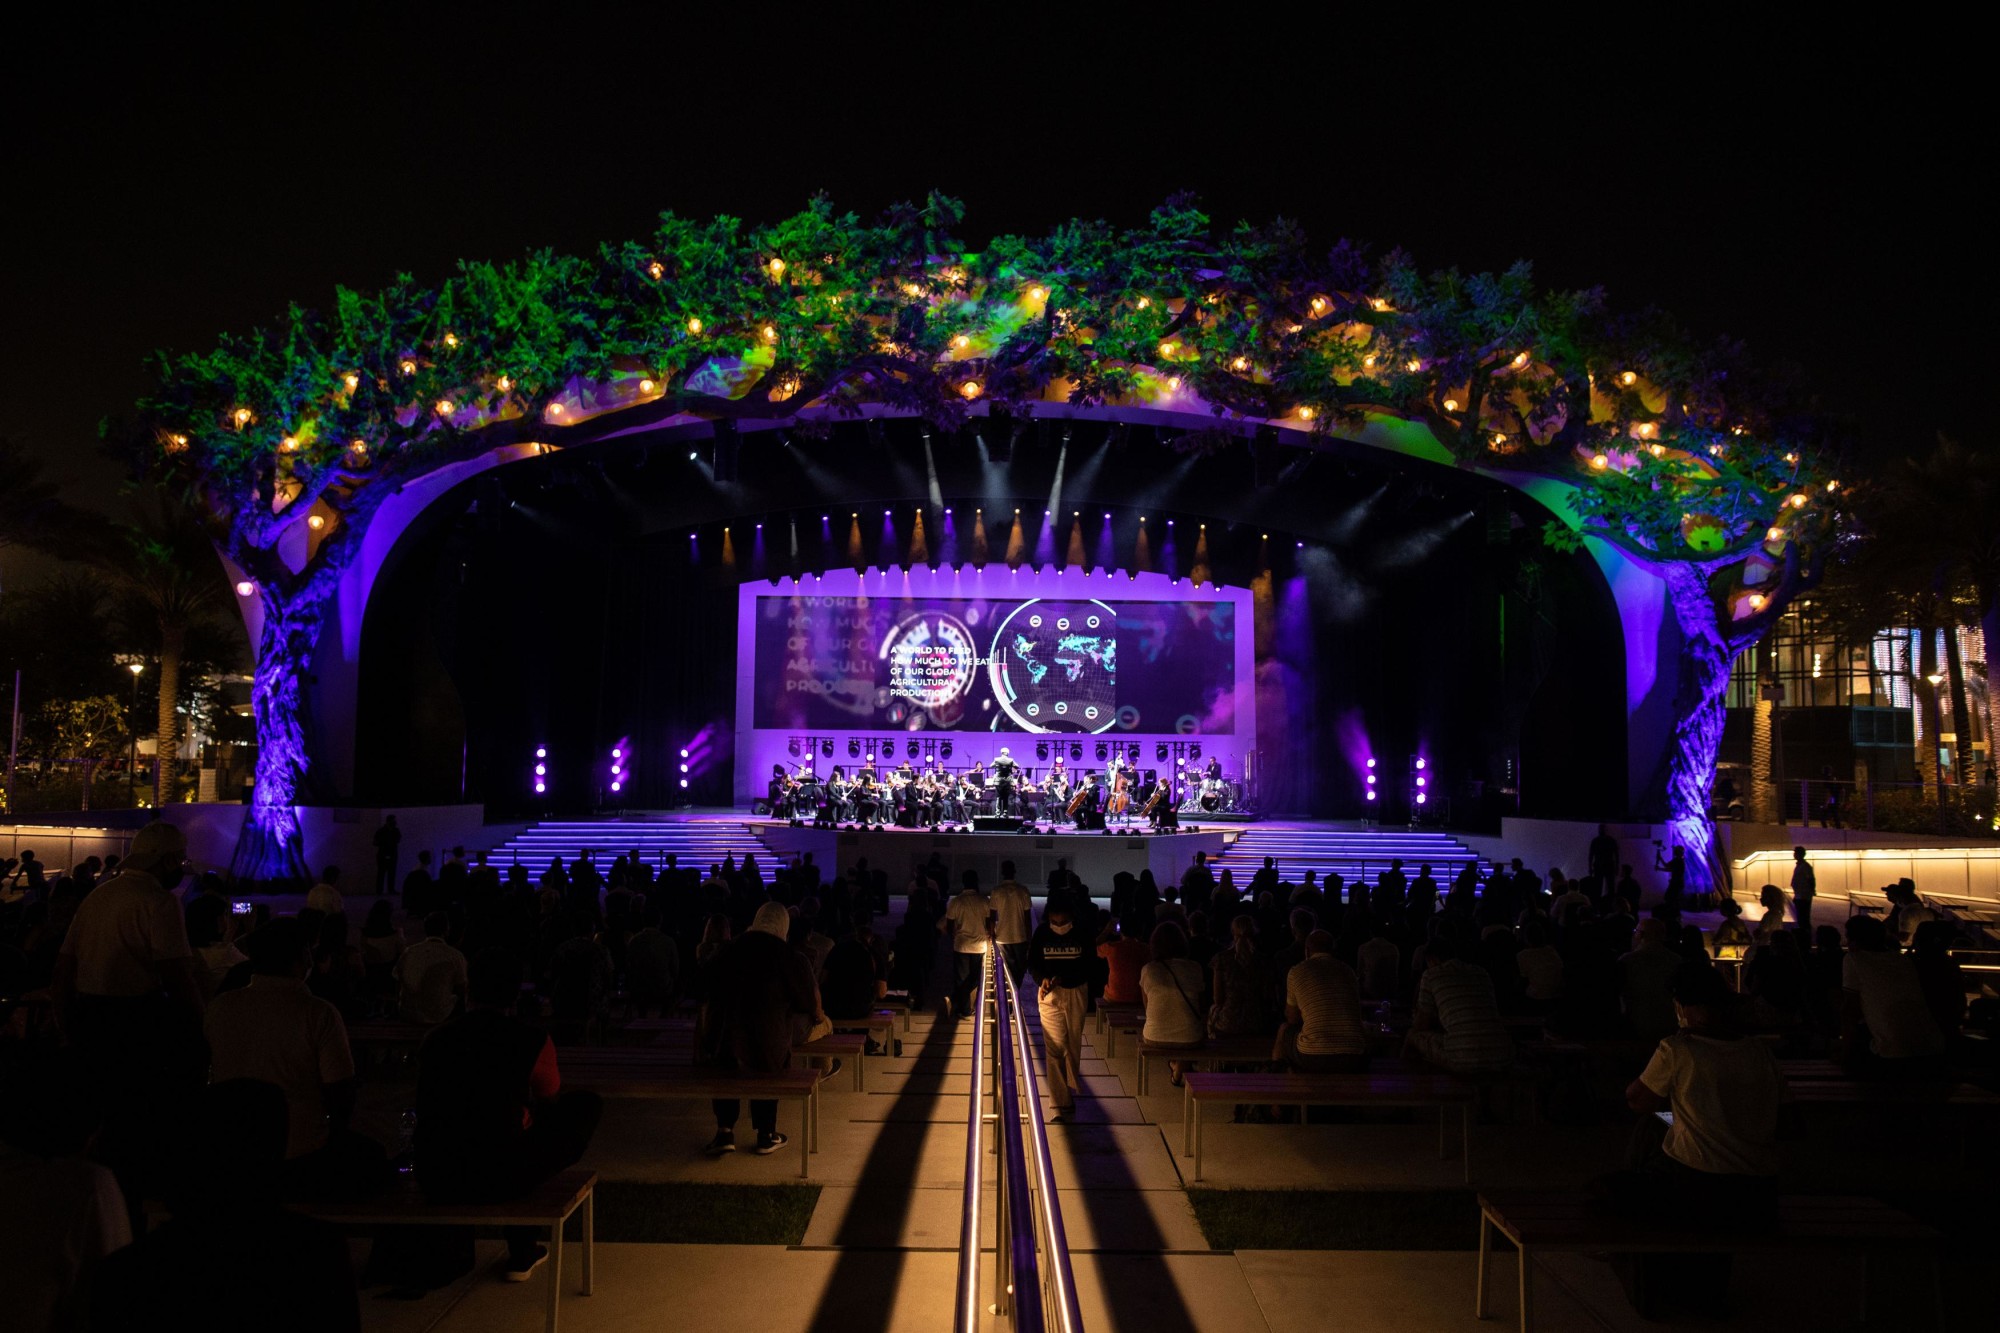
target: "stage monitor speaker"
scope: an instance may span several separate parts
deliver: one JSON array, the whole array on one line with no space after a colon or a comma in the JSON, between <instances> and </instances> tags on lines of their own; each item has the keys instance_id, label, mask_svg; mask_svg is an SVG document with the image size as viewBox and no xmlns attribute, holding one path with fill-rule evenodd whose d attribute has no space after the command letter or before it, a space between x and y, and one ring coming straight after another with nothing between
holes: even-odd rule
<instances>
[{"instance_id":1,"label":"stage monitor speaker","mask_svg":"<svg viewBox=\"0 0 2000 1333\"><path fill-rule=\"evenodd\" d=\"M1018 832L1022 826L1022 820L1018 817L994 815L992 816L975 816L972 823L976 832Z\"/></svg>"}]
</instances>

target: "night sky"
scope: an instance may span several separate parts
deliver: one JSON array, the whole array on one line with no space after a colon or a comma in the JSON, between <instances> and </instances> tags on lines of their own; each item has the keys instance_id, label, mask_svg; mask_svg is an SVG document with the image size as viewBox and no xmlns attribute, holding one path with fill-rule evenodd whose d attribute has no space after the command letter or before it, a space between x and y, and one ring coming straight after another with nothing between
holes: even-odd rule
<instances>
[{"instance_id":1,"label":"night sky","mask_svg":"<svg viewBox=\"0 0 2000 1333\"><path fill-rule=\"evenodd\" d=\"M1744 337L1762 360L1798 363L1831 412L1883 457L1923 449L1938 428L1980 440L1995 281L1989 260L1994 116L1972 104L1971 36L1932 31L1927 50L1882 32L1817 30L1810 43L1752 50L1727 32L1697 32L1677 51L1648 36L1527 31L1511 10L1507 39L1419 17L1370 39L1348 25L1215 33L1156 5L1119 21L1006 19L997 7L919 9L872 32L826 33L829 20L761 6L730 32L675 6L589 19L489 6L456 23L402 5L353 22L339 6L216 25L92 14L87 26L8 43L6 101L4 432L37 450L79 503L112 504L119 472L96 453L96 425L144 390L150 349L207 347L217 335L405 270L434 281L459 257L497 257L647 234L658 210L772 219L821 189L863 216L936 187L968 201L967 242L1083 214L1132 225L1174 189L1195 189L1218 224L1285 213L1327 245L1342 235L1412 250L1426 267L1492 268L1525 257L1551 285L1605 285L1619 306L1664 305L1696 330Z\"/></svg>"}]
</instances>

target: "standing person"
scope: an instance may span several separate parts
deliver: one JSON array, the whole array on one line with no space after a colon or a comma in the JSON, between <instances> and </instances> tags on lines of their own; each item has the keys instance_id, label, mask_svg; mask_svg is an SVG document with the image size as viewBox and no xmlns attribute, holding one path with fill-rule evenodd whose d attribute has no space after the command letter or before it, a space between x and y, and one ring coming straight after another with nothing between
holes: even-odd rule
<instances>
[{"instance_id":1,"label":"standing person","mask_svg":"<svg viewBox=\"0 0 2000 1333\"><path fill-rule=\"evenodd\" d=\"M402 834L394 814L388 814L373 836L375 852L375 894L380 897L395 890L395 871Z\"/></svg>"},{"instance_id":2,"label":"standing person","mask_svg":"<svg viewBox=\"0 0 2000 1333\"><path fill-rule=\"evenodd\" d=\"M962 891L952 900L938 924L939 933L949 933L953 941L954 985L951 996L954 1020L962 1021L971 1016L972 996L977 989L990 931L992 908L989 898L979 890L977 871L967 870L962 873Z\"/></svg>"},{"instance_id":3,"label":"standing person","mask_svg":"<svg viewBox=\"0 0 2000 1333\"><path fill-rule=\"evenodd\" d=\"M1794 864L1791 883L1793 893L1796 928L1807 937L1811 936L1811 920L1813 901L1816 896L1816 871L1807 857L1807 849L1803 846L1795 846L1793 850Z\"/></svg>"},{"instance_id":4,"label":"standing person","mask_svg":"<svg viewBox=\"0 0 2000 1333\"><path fill-rule=\"evenodd\" d=\"M434 881L431 871L432 853L428 850L418 850L416 857L416 866L404 879L401 891L405 913L409 915L421 915L430 911L434 904Z\"/></svg>"},{"instance_id":5,"label":"standing person","mask_svg":"<svg viewBox=\"0 0 2000 1333\"><path fill-rule=\"evenodd\" d=\"M1180 884L1182 901L1189 912L1209 910L1211 897L1215 884L1213 872L1208 865L1206 851L1195 851L1192 863L1183 874Z\"/></svg>"},{"instance_id":6,"label":"standing person","mask_svg":"<svg viewBox=\"0 0 2000 1333\"><path fill-rule=\"evenodd\" d=\"M562 1089L556 1048L548 1036L513 1016L525 972L519 959L502 949L482 951L471 965L467 1013L427 1035L419 1051L414 1149L418 1179L427 1197L440 1202L498 1202L516 1198L581 1159L601 1119L602 1103L594 1092ZM536 1242L537 1228L507 1228L506 1279L524 1282L548 1256L547 1246Z\"/></svg>"},{"instance_id":7,"label":"standing person","mask_svg":"<svg viewBox=\"0 0 2000 1333\"><path fill-rule=\"evenodd\" d=\"M342 915L344 908L344 899L337 887L340 877L339 865L328 864L323 870L319 880L308 892L305 902L306 909L321 912L328 916Z\"/></svg>"},{"instance_id":8,"label":"standing person","mask_svg":"<svg viewBox=\"0 0 2000 1333\"><path fill-rule=\"evenodd\" d=\"M200 1089L205 1067L201 982L187 937L183 910L170 891L183 877L187 844L181 829L158 820L137 831L124 862L77 905L54 962L51 987L58 1024L104 1092L108 1113L100 1145L101 1157L120 1179L139 1232L143 1218L136 1210L146 1188L160 1184L157 1173L179 1158L174 1119Z\"/></svg>"},{"instance_id":9,"label":"standing person","mask_svg":"<svg viewBox=\"0 0 2000 1333\"><path fill-rule=\"evenodd\" d=\"M1032 929L1032 901L1025 888L1015 880L1016 866L1010 859L1000 864L1000 880L991 893L991 906L995 916L995 940L1001 947L1011 974L1017 981L1023 975Z\"/></svg>"},{"instance_id":10,"label":"standing person","mask_svg":"<svg viewBox=\"0 0 2000 1333\"><path fill-rule=\"evenodd\" d=\"M1608 826L1600 823L1596 836L1589 843L1587 855L1587 870L1589 875L1597 879L1602 892L1614 883L1619 864L1619 847L1616 839L1609 834Z\"/></svg>"},{"instance_id":11,"label":"standing person","mask_svg":"<svg viewBox=\"0 0 2000 1333\"><path fill-rule=\"evenodd\" d=\"M1075 1093L1082 1088L1080 1072L1083 1023L1093 962L1086 938L1078 933L1069 906L1059 901L1052 904L1028 944L1028 962L1038 981L1038 1005L1045 1050L1048 1087L1056 1121L1066 1120L1074 1113Z\"/></svg>"},{"instance_id":12,"label":"standing person","mask_svg":"<svg viewBox=\"0 0 2000 1333\"><path fill-rule=\"evenodd\" d=\"M1666 872L1668 879L1663 902L1677 917L1684 904L1686 881L1685 847L1676 844L1670 857L1666 856L1661 843L1656 842L1656 870Z\"/></svg>"},{"instance_id":13,"label":"standing person","mask_svg":"<svg viewBox=\"0 0 2000 1333\"><path fill-rule=\"evenodd\" d=\"M787 942L792 919L783 904L767 901L758 909L746 934L729 942L716 957L708 977L717 1047L710 1053L722 1068L773 1073L790 1067L791 1047L805 1025L817 1025L825 1017L806 956ZM752 1099L748 1110L758 1137L754 1152L765 1156L785 1146L789 1137L776 1129L777 1103L774 1099ZM717 1132L703 1150L713 1157L736 1151L735 1124L742 1107L738 1099L716 1099L712 1104Z\"/></svg>"}]
</instances>

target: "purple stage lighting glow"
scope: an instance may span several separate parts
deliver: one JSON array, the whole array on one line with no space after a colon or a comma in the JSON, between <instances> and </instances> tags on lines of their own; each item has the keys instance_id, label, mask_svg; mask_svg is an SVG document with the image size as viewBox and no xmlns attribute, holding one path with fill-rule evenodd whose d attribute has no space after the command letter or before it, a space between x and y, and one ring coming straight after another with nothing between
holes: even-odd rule
<instances>
[{"instance_id":1,"label":"purple stage lighting glow","mask_svg":"<svg viewBox=\"0 0 2000 1333\"><path fill-rule=\"evenodd\" d=\"M1373 770L1376 766L1376 762L1375 758L1371 757L1366 760L1366 767Z\"/></svg>"},{"instance_id":2,"label":"purple stage lighting glow","mask_svg":"<svg viewBox=\"0 0 2000 1333\"><path fill-rule=\"evenodd\" d=\"M686 760L689 756L689 750L683 747L679 752L681 758Z\"/></svg>"},{"instance_id":3,"label":"purple stage lighting glow","mask_svg":"<svg viewBox=\"0 0 2000 1333\"><path fill-rule=\"evenodd\" d=\"M680 764L680 771L686 774L689 770L689 765L684 762Z\"/></svg>"},{"instance_id":4,"label":"purple stage lighting glow","mask_svg":"<svg viewBox=\"0 0 2000 1333\"><path fill-rule=\"evenodd\" d=\"M546 775L546 764L538 762L535 767L535 773L537 777L542 777Z\"/></svg>"},{"instance_id":5,"label":"purple stage lighting glow","mask_svg":"<svg viewBox=\"0 0 2000 1333\"><path fill-rule=\"evenodd\" d=\"M544 759L547 755L546 747L538 747L536 751L536 757L539 759Z\"/></svg>"},{"instance_id":6,"label":"purple stage lighting glow","mask_svg":"<svg viewBox=\"0 0 2000 1333\"><path fill-rule=\"evenodd\" d=\"M689 780L684 777L679 780L679 786L684 789L689 786Z\"/></svg>"},{"instance_id":7,"label":"purple stage lighting glow","mask_svg":"<svg viewBox=\"0 0 2000 1333\"><path fill-rule=\"evenodd\" d=\"M621 791L622 785L619 781L613 780L610 785L611 791L615 793Z\"/></svg>"},{"instance_id":8,"label":"purple stage lighting glow","mask_svg":"<svg viewBox=\"0 0 2000 1333\"><path fill-rule=\"evenodd\" d=\"M1426 786L1426 779L1422 776L1417 777L1417 785L1420 789Z\"/></svg>"},{"instance_id":9,"label":"purple stage lighting glow","mask_svg":"<svg viewBox=\"0 0 2000 1333\"><path fill-rule=\"evenodd\" d=\"M538 780L535 784L535 790L537 794L542 794L546 792L546 782Z\"/></svg>"},{"instance_id":10,"label":"purple stage lighting glow","mask_svg":"<svg viewBox=\"0 0 2000 1333\"><path fill-rule=\"evenodd\" d=\"M1366 799L1369 801L1373 801L1377 799L1377 793L1371 787L1366 794Z\"/></svg>"},{"instance_id":11,"label":"purple stage lighting glow","mask_svg":"<svg viewBox=\"0 0 2000 1333\"><path fill-rule=\"evenodd\" d=\"M1416 759L1415 764L1416 768L1421 771L1426 768L1426 760L1421 757Z\"/></svg>"},{"instance_id":12,"label":"purple stage lighting glow","mask_svg":"<svg viewBox=\"0 0 2000 1333\"><path fill-rule=\"evenodd\" d=\"M1416 797L1416 803L1420 805L1425 804L1427 800L1426 793L1419 791Z\"/></svg>"}]
</instances>

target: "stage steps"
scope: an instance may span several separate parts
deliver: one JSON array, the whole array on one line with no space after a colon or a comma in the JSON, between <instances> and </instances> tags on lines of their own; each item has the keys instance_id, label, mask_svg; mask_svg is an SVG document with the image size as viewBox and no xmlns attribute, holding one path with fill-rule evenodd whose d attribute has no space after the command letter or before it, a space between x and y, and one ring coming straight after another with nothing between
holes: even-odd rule
<instances>
[{"instance_id":1,"label":"stage steps","mask_svg":"<svg viewBox=\"0 0 2000 1333\"><path fill-rule=\"evenodd\" d=\"M1355 827L1337 829L1255 825L1248 827L1222 854L1210 860L1217 873L1227 867L1240 890L1246 887L1267 856L1275 858L1282 880L1298 884L1307 870L1315 871L1320 882L1336 872L1348 883L1361 878L1372 884L1394 859L1402 859L1405 876L1414 880L1422 863L1429 863L1442 892L1467 862L1485 866L1482 858L1451 835L1437 831Z\"/></svg>"},{"instance_id":2,"label":"stage steps","mask_svg":"<svg viewBox=\"0 0 2000 1333\"><path fill-rule=\"evenodd\" d=\"M550 820L533 824L488 853L489 862L503 867L519 860L538 876L556 856L567 865L587 849L592 851L600 873L606 873L615 858L637 848L644 862L658 868L670 854L679 866L705 869L732 855L739 864L746 855L755 855L762 864L771 865L775 856L740 817L720 814L663 820L653 819Z\"/></svg>"}]
</instances>

